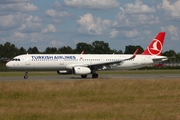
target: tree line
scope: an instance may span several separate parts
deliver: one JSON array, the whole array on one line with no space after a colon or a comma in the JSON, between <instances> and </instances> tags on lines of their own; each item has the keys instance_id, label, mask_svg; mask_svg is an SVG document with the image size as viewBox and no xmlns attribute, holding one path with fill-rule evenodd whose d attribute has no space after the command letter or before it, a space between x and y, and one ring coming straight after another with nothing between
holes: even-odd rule
<instances>
[{"instance_id":1,"label":"tree line","mask_svg":"<svg viewBox=\"0 0 180 120\"><path fill-rule=\"evenodd\" d=\"M29 47L26 51L26 49L22 47L18 48L13 44L9 43L11 42L7 42L4 44L0 44L0 57L1 59L6 58L10 59L14 57L15 56L23 54L60 54L79 54L83 51L85 51L85 54L120 54L130 54L134 53L134 51L138 48L140 48L139 53L140 55L144 50L141 46L137 45L138 46L131 45L125 46L125 50L124 53L123 52L122 50L111 49L109 46L109 44L103 41L94 41L93 43L89 44L82 42L81 42L77 44L75 49L73 49L69 46L64 46L59 48L53 47L48 47L44 50L46 51L39 51L37 47ZM170 50L162 53L162 55L167 56L169 59L169 61L175 61L180 60L180 53L176 53L174 50Z\"/></svg>"}]
</instances>

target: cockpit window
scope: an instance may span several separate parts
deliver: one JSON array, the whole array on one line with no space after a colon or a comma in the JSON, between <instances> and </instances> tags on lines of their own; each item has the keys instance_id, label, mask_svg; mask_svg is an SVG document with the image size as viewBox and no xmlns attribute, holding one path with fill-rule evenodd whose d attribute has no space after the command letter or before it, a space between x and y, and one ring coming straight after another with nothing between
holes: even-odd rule
<instances>
[{"instance_id":1,"label":"cockpit window","mask_svg":"<svg viewBox=\"0 0 180 120\"><path fill-rule=\"evenodd\" d=\"M18 58L13 58L12 61L20 61L20 59Z\"/></svg>"}]
</instances>

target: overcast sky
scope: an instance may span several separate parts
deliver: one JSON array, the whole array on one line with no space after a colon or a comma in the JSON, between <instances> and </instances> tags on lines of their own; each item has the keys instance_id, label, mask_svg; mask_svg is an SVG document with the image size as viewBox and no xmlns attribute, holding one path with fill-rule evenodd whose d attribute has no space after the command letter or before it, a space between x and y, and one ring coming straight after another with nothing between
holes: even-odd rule
<instances>
[{"instance_id":1,"label":"overcast sky","mask_svg":"<svg viewBox=\"0 0 180 120\"><path fill-rule=\"evenodd\" d=\"M6 42L10 42L18 47L18 48L23 47L26 49L36 46L40 51L44 51L48 47L55 47L59 48L63 46L68 46L75 48L77 43L84 42L89 44L96 40L100 40L109 43L111 49L121 50L125 51L125 46L130 45L140 45L145 49L150 42L156 35L160 31L166 31L166 36L163 51L171 50L175 50L176 52L180 52L180 0L0 0L0 44L4 44Z\"/></svg>"}]
</instances>

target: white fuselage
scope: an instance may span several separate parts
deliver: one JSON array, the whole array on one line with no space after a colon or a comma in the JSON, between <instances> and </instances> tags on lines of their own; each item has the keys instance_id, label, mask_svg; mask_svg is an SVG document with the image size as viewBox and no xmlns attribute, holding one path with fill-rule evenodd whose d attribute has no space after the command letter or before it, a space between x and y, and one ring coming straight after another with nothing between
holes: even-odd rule
<instances>
[{"instance_id":1,"label":"white fuselage","mask_svg":"<svg viewBox=\"0 0 180 120\"><path fill-rule=\"evenodd\" d=\"M11 61L6 64L7 67L12 69L27 70L71 70L73 67L78 66L84 66L94 64L99 64L108 62L113 61L117 61L122 60L126 58L130 57L133 55L123 54L119 55L109 54L83 54L84 55L80 54L27 54L25 55L21 55L17 56ZM124 61L119 64L103 65L102 69L100 70L111 69L120 69L122 70L139 68L142 67L167 60L167 57L163 56L142 55L139 54L133 59L132 59L125 61Z\"/></svg>"}]
</instances>

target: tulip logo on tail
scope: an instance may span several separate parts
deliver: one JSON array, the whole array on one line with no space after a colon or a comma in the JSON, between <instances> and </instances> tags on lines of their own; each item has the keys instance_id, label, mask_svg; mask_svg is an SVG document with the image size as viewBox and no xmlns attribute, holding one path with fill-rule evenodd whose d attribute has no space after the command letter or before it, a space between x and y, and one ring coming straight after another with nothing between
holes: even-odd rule
<instances>
[{"instance_id":1,"label":"tulip logo on tail","mask_svg":"<svg viewBox=\"0 0 180 120\"><path fill-rule=\"evenodd\" d=\"M162 50L162 44L158 39L154 39L150 45L149 44L148 50L151 55L160 55Z\"/></svg>"}]
</instances>

